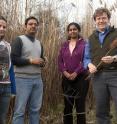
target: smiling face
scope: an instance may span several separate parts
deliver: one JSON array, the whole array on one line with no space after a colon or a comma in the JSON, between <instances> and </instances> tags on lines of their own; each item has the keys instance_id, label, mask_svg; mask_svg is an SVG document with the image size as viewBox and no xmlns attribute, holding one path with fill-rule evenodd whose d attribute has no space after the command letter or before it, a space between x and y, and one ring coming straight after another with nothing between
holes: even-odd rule
<instances>
[{"instance_id":1,"label":"smiling face","mask_svg":"<svg viewBox=\"0 0 117 124\"><path fill-rule=\"evenodd\" d=\"M99 31L104 31L105 29L109 24L110 20L105 12L104 12L101 14L96 16L95 18L95 22L97 27Z\"/></svg>"},{"instance_id":2,"label":"smiling face","mask_svg":"<svg viewBox=\"0 0 117 124\"><path fill-rule=\"evenodd\" d=\"M68 35L70 38L71 39L77 39L78 37L79 32L78 28L74 25L70 25L68 31Z\"/></svg>"},{"instance_id":3,"label":"smiling face","mask_svg":"<svg viewBox=\"0 0 117 124\"><path fill-rule=\"evenodd\" d=\"M35 19L31 19L29 20L28 20L27 24L25 26L26 34L31 35L35 35L37 33L38 25L37 21Z\"/></svg>"},{"instance_id":4,"label":"smiling face","mask_svg":"<svg viewBox=\"0 0 117 124\"><path fill-rule=\"evenodd\" d=\"M5 21L1 19L0 20L0 40L2 40L4 38L6 30L7 25L6 21Z\"/></svg>"}]
</instances>

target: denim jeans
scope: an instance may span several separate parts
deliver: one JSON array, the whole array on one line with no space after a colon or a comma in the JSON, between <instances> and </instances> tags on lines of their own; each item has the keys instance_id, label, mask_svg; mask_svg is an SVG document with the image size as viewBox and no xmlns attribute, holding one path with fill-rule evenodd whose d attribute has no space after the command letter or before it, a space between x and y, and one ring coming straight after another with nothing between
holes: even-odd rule
<instances>
[{"instance_id":1,"label":"denim jeans","mask_svg":"<svg viewBox=\"0 0 117 124\"><path fill-rule=\"evenodd\" d=\"M26 106L29 108L27 108L29 116L29 124L39 124L39 111L41 107L42 103L43 87L43 83L41 78L41 74L39 77L40 78L20 78L16 77L16 96L15 107L13 119L13 124L24 124L24 118L26 107Z\"/></svg>"},{"instance_id":2,"label":"denim jeans","mask_svg":"<svg viewBox=\"0 0 117 124\"><path fill-rule=\"evenodd\" d=\"M10 101L11 89L11 88L10 84L0 84L0 124L6 124L7 114Z\"/></svg>"},{"instance_id":3,"label":"denim jeans","mask_svg":"<svg viewBox=\"0 0 117 124\"><path fill-rule=\"evenodd\" d=\"M117 72L115 71L112 72L98 72L98 73L94 75L93 82L93 87L96 103L96 112L97 124L108 124L112 123L110 121L110 97L112 97L112 98L115 103L115 107L117 112Z\"/></svg>"}]
</instances>

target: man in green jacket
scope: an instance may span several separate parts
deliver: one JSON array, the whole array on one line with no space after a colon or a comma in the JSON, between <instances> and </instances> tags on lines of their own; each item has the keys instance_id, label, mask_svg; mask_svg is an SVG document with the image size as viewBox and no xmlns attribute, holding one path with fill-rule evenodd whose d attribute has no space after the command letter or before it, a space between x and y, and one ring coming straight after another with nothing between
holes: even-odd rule
<instances>
[{"instance_id":1,"label":"man in green jacket","mask_svg":"<svg viewBox=\"0 0 117 124\"><path fill-rule=\"evenodd\" d=\"M110 21L111 15L108 9L104 8L100 8L96 9L93 16L96 26L96 30L89 36L87 46L86 44L85 51L84 64L85 68L88 68L91 75L92 73L93 77L92 79L93 83L93 89L96 102L96 112L97 124L110 124L110 96L112 97L115 103L116 108L117 110L117 50L116 46L117 30L116 28L110 26Z\"/></svg>"}]
</instances>

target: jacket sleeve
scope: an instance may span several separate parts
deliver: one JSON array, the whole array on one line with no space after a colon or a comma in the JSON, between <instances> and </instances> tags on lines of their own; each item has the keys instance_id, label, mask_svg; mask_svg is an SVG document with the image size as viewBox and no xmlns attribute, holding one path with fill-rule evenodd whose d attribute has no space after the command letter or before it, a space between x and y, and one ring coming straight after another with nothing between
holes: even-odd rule
<instances>
[{"instance_id":1,"label":"jacket sleeve","mask_svg":"<svg viewBox=\"0 0 117 124\"><path fill-rule=\"evenodd\" d=\"M11 94L16 94L16 90L15 77L13 65L11 63L11 66L9 72L10 79L11 83Z\"/></svg>"},{"instance_id":2,"label":"jacket sleeve","mask_svg":"<svg viewBox=\"0 0 117 124\"><path fill-rule=\"evenodd\" d=\"M58 59L58 67L59 71L63 73L65 70L66 72L66 68L64 62L63 57L62 46L59 52Z\"/></svg>"},{"instance_id":3,"label":"jacket sleeve","mask_svg":"<svg viewBox=\"0 0 117 124\"><path fill-rule=\"evenodd\" d=\"M23 47L22 40L18 37L12 42L11 47L11 55L12 63L17 66L21 66L28 65L30 64L29 59L26 59L21 57L22 51L22 45Z\"/></svg>"},{"instance_id":4,"label":"jacket sleeve","mask_svg":"<svg viewBox=\"0 0 117 124\"><path fill-rule=\"evenodd\" d=\"M87 69L88 68L88 64L91 63L91 59L90 50L90 45L88 40L85 46L85 49L83 62L84 68Z\"/></svg>"}]
</instances>

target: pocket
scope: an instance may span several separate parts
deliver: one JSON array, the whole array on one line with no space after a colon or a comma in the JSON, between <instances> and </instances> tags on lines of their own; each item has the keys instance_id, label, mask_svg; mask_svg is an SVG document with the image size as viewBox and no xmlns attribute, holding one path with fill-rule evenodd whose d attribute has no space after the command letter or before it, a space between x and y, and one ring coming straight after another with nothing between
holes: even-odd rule
<instances>
[{"instance_id":1,"label":"pocket","mask_svg":"<svg viewBox=\"0 0 117 124\"><path fill-rule=\"evenodd\" d=\"M10 96L11 94L11 85L9 84L0 84L0 95L5 96Z\"/></svg>"}]
</instances>

